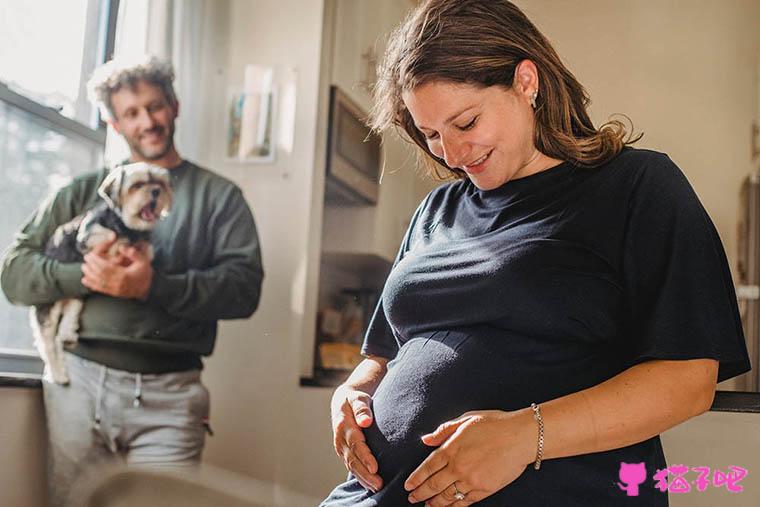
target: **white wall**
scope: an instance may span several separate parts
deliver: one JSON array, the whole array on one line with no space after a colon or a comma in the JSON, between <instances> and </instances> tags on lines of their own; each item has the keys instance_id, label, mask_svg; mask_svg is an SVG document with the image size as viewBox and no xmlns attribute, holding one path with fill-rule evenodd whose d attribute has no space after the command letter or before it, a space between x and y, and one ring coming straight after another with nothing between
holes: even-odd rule
<instances>
[{"instance_id":1,"label":"white wall","mask_svg":"<svg viewBox=\"0 0 760 507\"><path fill-rule=\"evenodd\" d=\"M683 464L691 467L708 466L713 470L717 468L727 472L730 465L742 467L748 470L748 475L738 485L745 487L742 493L729 493L725 487L719 488L709 487L703 492L694 491L682 494L670 494L670 506L675 507L755 507L760 504L760 431L760 414L715 412L709 412L686 422L664 433L661 437L668 465ZM696 472L690 472L685 478L693 481L696 477Z\"/></svg>"},{"instance_id":2,"label":"white wall","mask_svg":"<svg viewBox=\"0 0 760 507\"><path fill-rule=\"evenodd\" d=\"M330 391L299 388L300 360L305 335L312 333L316 312L316 276L322 209L321 195L313 196L314 188L322 186L321 175L315 171L319 74L323 13L322 2L290 0L228 1L228 12L210 28L221 36L209 51L207 76L215 81L204 98L208 122L201 137L209 144L200 161L240 184L253 210L261 239L265 275L261 305L251 321L223 322L214 355L207 361L206 380L212 393L212 422L217 434L209 440L206 456L207 462L320 497L341 475L339 464L332 456L327 408ZM224 98L229 87L241 87L245 64L272 65L281 76L286 68L294 67L297 75L297 97L294 145L292 153L279 152L276 162L270 165L238 165L223 163L224 133Z\"/></svg>"}]
</instances>

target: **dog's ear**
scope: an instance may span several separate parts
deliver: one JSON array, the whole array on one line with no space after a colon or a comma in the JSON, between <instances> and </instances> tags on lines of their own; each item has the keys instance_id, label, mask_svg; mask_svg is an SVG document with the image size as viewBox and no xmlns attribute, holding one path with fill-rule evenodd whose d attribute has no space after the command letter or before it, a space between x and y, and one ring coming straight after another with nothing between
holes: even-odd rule
<instances>
[{"instance_id":1,"label":"dog's ear","mask_svg":"<svg viewBox=\"0 0 760 507\"><path fill-rule=\"evenodd\" d=\"M120 195L124 177L124 171L122 167L116 167L110 171L98 189L98 193L106 202L111 209L116 209L120 207Z\"/></svg>"}]
</instances>

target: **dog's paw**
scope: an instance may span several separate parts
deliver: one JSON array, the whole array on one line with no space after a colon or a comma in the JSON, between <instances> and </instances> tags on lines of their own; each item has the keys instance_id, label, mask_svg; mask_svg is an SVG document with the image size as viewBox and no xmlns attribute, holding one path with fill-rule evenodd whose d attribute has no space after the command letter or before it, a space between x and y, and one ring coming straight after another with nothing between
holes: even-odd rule
<instances>
[{"instance_id":1,"label":"dog's paw","mask_svg":"<svg viewBox=\"0 0 760 507\"><path fill-rule=\"evenodd\" d=\"M42 380L49 383L53 383L63 385L68 385L70 382L70 378L65 370L61 371L55 368L52 368L48 365L46 365L43 373Z\"/></svg>"}]
</instances>

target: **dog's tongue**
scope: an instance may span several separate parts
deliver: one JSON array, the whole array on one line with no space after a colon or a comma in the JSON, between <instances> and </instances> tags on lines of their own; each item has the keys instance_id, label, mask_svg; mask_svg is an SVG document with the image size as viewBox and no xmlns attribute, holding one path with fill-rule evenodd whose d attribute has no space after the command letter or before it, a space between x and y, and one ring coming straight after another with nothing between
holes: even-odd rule
<instances>
[{"instance_id":1,"label":"dog's tongue","mask_svg":"<svg viewBox=\"0 0 760 507\"><path fill-rule=\"evenodd\" d=\"M143 207L140 213L141 218L146 221L155 221L157 217L153 210L152 210L150 205L146 205L148 206Z\"/></svg>"}]
</instances>

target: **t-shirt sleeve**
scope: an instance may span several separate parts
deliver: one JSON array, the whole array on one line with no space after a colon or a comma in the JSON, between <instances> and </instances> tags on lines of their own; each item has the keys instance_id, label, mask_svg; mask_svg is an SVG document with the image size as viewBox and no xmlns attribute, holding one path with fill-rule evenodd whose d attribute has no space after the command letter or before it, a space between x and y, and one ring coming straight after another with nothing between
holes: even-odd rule
<instances>
[{"instance_id":1,"label":"t-shirt sleeve","mask_svg":"<svg viewBox=\"0 0 760 507\"><path fill-rule=\"evenodd\" d=\"M372 355L392 359L396 356L399 348L385 313L383 306L382 296L379 300L369 324L361 351L362 355L368 357Z\"/></svg>"},{"instance_id":2,"label":"t-shirt sleeve","mask_svg":"<svg viewBox=\"0 0 760 507\"><path fill-rule=\"evenodd\" d=\"M734 288L726 256L716 229L683 173L666 155L658 155L636 177L631 195L624 242L623 267L626 295L626 347L631 366L652 359L677 360L711 358L719 361L719 382L749 371L750 366Z\"/></svg>"},{"instance_id":3,"label":"t-shirt sleeve","mask_svg":"<svg viewBox=\"0 0 760 507\"><path fill-rule=\"evenodd\" d=\"M390 323L385 313L382 294L381 295L368 326L361 352L365 356L375 355L389 359L393 359L397 354L399 346ZM420 216L427 205L431 195L428 195L420 204L411 219L410 224L405 234L394 262L393 269L401 261L406 253L410 250L414 240L415 232L420 223Z\"/></svg>"}]
</instances>

